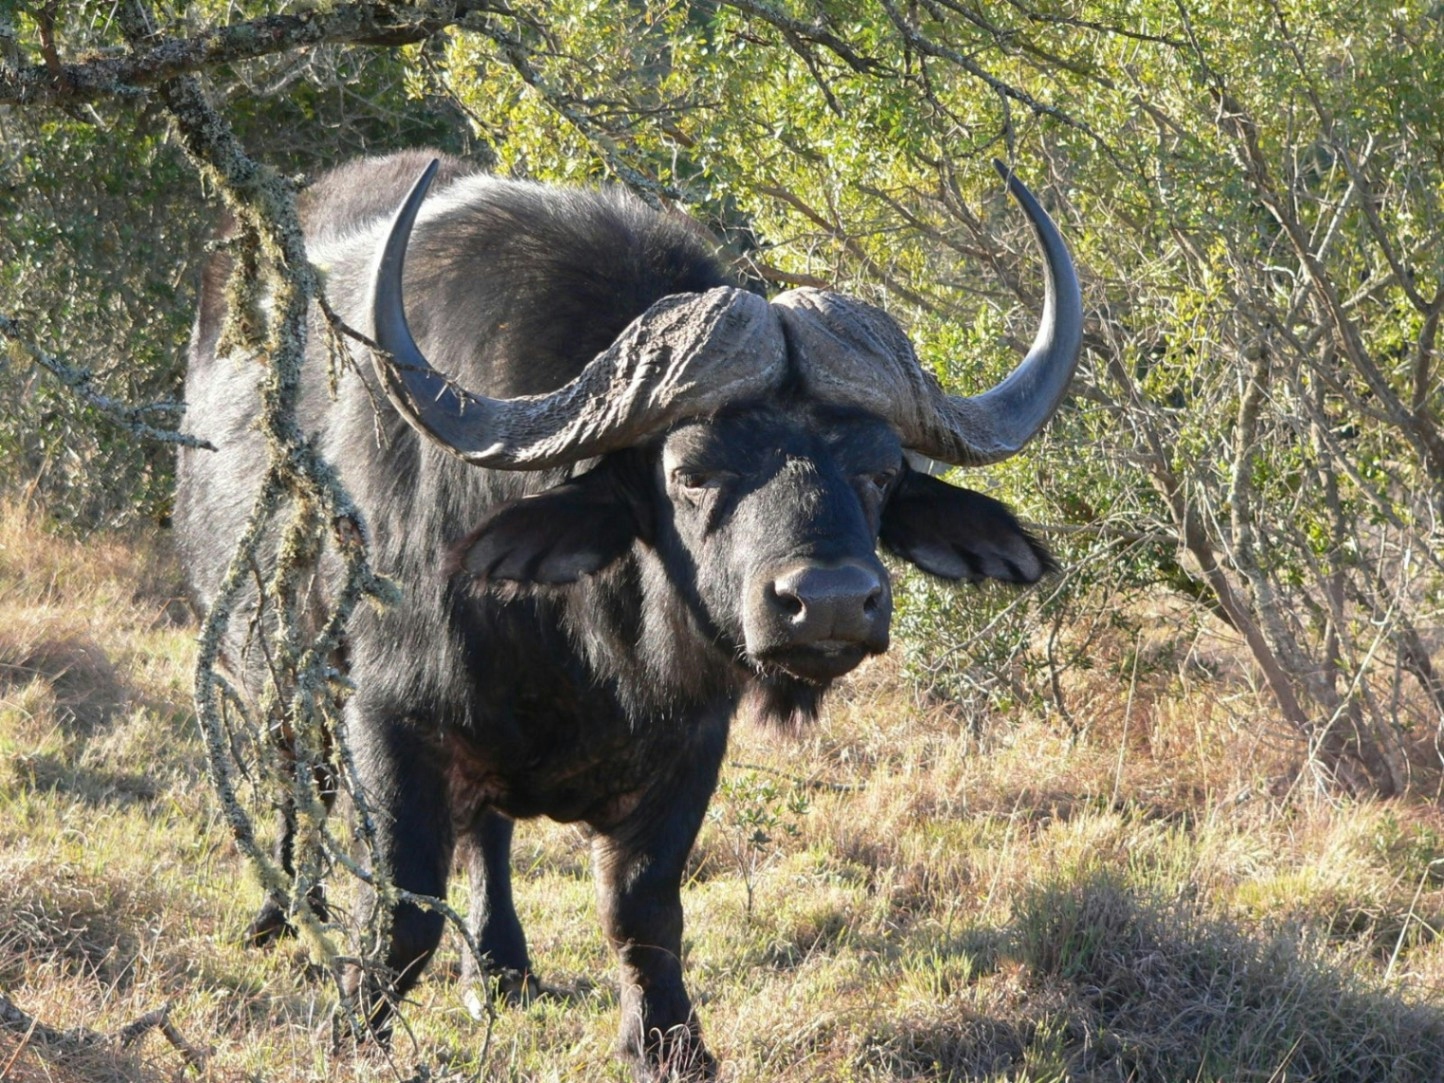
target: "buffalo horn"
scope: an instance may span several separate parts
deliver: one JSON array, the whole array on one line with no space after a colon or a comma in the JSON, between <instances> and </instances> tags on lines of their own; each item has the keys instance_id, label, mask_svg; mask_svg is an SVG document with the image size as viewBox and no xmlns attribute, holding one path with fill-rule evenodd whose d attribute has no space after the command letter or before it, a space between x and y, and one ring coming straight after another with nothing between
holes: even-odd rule
<instances>
[{"instance_id":1,"label":"buffalo horn","mask_svg":"<svg viewBox=\"0 0 1444 1083\"><path fill-rule=\"evenodd\" d=\"M730 287L662 298L631 323L608 349L594 358L572 382L552 393L501 400L474 394L434 370L415 341L407 323L403 299L403 267L412 228L437 166L434 161L417 181L398 212L375 266L372 308L377 373L394 407L415 427L472 465L504 469L537 469L567 464L635 444L680 418L710 412L727 403L764 394L782 381L786 364L785 345L776 315L762 298Z\"/></svg>"},{"instance_id":2,"label":"buffalo horn","mask_svg":"<svg viewBox=\"0 0 1444 1083\"><path fill-rule=\"evenodd\" d=\"M1042 319L1030 351L1010 375L994 388L972 397L949 396L919 364L909 341L884 311L829 291L802 289L787 292L776 299L787 333L807 361L805 378L816 397L866 408L889 419L898 429L907 448L929 458L957 465L985 465L1014 455L1043 428L1063 398L1077 364L1082 334L1082 304L1076 274L1068 250L1051 219L1024 185L996 160L995 164L1027 215L1045 258L1045 297Z\"/></svg>"}]
</instances>

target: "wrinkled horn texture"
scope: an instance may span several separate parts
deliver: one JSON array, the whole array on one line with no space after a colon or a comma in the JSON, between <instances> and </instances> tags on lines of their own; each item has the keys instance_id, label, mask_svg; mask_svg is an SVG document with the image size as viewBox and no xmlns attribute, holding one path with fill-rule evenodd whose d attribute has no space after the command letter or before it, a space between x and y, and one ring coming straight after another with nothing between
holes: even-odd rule
<instances>
[{"instance_id":1,"label":"wrinkled horn texture","mask_svg":"<svg viewBox=\"0 0 1444 1083\"><path fill-rule=\"evenodd\" d=\"M1001 384L975 397L949 396L918 363L912 346L896 323L882 310L829 291L798 289L780 295L776 300L794 356L805 358L804 381L818 398L865 408L894 422L907 449L955 465L985 465L1014 455L1048 422L1067 391L1081 350L1082 324L1081 297L1072 260L1051 219L1024 185L995 162L1029 219L1045 259L1045 304L1037 334L1027 356Z\"/></svg>"},{"instance_id":2,"label":"wrinkled horn texture","mask_svg":"<svg viewBox=\"0 0 1444 1083\"><path fill-rule=\"evenodd\" d=\"M995 419L967 398L950 398L919 363L910 342L892 318L878 308L828 291L800 288L783 294L775 300L794 354L808 358L803 377L807 388L820 400L863 408L889 420L898 429L905 447L955 465L975 465L994 460L983 450L999 443Z\"/></svg>"},{"instance_id":3,"label":"wrinkled horn texture","mask_svg":"<svg viewBox=\"0 0 1444 1083\"><path fill-rule=\"evenodd\" d=\"M434 371L417 346L405 321L401 273L412 227L436 166L426 171L403 203L376 264L372 305L378 375L395 406L413 424L472 465L508 469L538 469L577 461L634 444L686 417L704 415L732 402L759 397L783 384L791 357L803 385L817 400L863 408L894 423L907 449L955 465L984 465L1014 455L1046 424L1066 392L1081 349L1082 302L1071 258L1053 223L1025 186L995 162L1029 219L1045 258L1045 306L1036 338L1026 357L1003 382L976 397L949 396L920 365L906 335L883 310L829 291L803 288L782 294L771 305L755 295L729 287L663 298L641 315L572 382L550 394L501 400L474 395Z\"/></svg>"},{"instance_id":4,"label":"wrinkled horn texture","mask_svg":"<svg viewBox=\"0 0 1444 1083\"><path fill-rule=\"evenodd\" d=\"M506 469L538 469L569 463L632 445L686 416L710 412L730 402L762 395L782 382L786 367L785 345L776 315L764 299L730 287L663 298L632 322L606 351L594 358L575 380L552 393L501 400L474 395L434 371L416 344L407 325L402 298L402 272L411 230L435 168L422 175L401 207L377 262L372 298L373 332L381 349L374 358L381 381L396 408L417 427L472 465Z\"/></svg>"},{"instance_id":5,"label":"wrinkled horn texture","mask_svg":"<svg viewBox=\"0 0 1444 1083\"><path fill-rule=\"evenodd\" d=\"M763 395L780 384L787 366L783 342L775 317L762 297L724 286L700 295L678 295L660 300L630 324L613 345L590 362L577 379L550 395L486 401L495 426L481 434L489 441L488 447L459 452L468 462L481 466L535 469L570 462L633 445L684 417L711 412L729 403Z\"/></svg>"}]
</instances>

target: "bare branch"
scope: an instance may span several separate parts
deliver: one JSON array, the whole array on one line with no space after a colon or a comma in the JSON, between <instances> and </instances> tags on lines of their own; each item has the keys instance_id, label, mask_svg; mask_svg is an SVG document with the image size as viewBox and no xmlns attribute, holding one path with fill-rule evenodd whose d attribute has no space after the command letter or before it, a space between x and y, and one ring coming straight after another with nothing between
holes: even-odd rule
<instances>
[{"instance_id":1,"label":"bare branch","mask_svg":"<svg viewBox=\"0 0 1444 1083\"><path fill-rule=\"evenodd\" d=\"M1437 356L1436 346L1441 311L1444 307L1444 288L1440 288L1429 303L1425 313L1425 317L1415 345L1413 370L1413 385L1410 404L1415 414L1423 414L1428 407L1429 396L1437 389L1437 382L1430 378Z\"/></svg>"},{"instance_id":2,"label":"bare branch","mask_svg":"<svg viewBox=\"0 0 1444 1083\"><path fill-rule=\"evenodd\" d=\"M553 83L532 64L530 53L520 36L486 21L476 28L500 47L503 55L524 82L531 86L554 111L573 126L595 147L618 177L650 205L658 208L667 200L686 200L685 193L642 172L624 159L614 136L578 107L575 99Z\"/></svg>"},{"instance_id":3,"label":"bare branch","mask_svg":"<svg viewBox=\"0 0 1444 1083\"><path fill-rule=\"evenodd\" d=\"M829 287L828 279L817 276L788 272L750 255L744 255L741 260L748 270L764 281L774 285L790 288L804 287L809 288L825 289Z\"/></svg>"},{"instance_id":4,"label":"bare branch","mask_svg":"<svg viewBox=\"0 0 1444 1083\"><path fill-rule=\"evenodd\" d=\"M760 18L785 33L795 50L799 41L816 43L834 53L852 69L862 74L882 73L887 68L879 59L859 54L844 40L831 32L821 20L808 23L791 17L773 7L758 0L722 0L726 5L739 11Z\"/></svg>"},{"instance_id":5,"label":"bare branch","mask_svg":"<svg viewBox=\"0 0 1444 1083\"><path fill-rule=\"evenodd\" d=\"M1403 263L1378 213L1378 200L1363 171L1361 163L1357 161L1339 137L1334 119L1322 102L1306 63L1277 0L1271 0L1270 4L1307 98L1331 147L1345 167L1353 187L1359 190L1358 201L1376 243L1393 271L1397 282L1415 308L1422 312L1428 308L1427 303L1414 285L1413 277ZM1367 148L1363 154L1366 160L1369 152Z\"/></svg>"},{"instance_id":6,"label":"bare branch","mask_svg":"<svg viewBox=\"0 0 1444 1083\"><path fill-rule=\"evenodd\" d=\"M894 25L909 45L923 55L948 62L983 82L1001 98L1019 103L1035 114L1049 116L1088 135L1101 149L1109 150L1105 140L1090 126L1057 107L1040 101L1026 92L1001 80L987 71L975 61L956 49L942 44L926 36L907 20L892 0L881 0L883 6Z\"/></svg>"},{"instance_id":7,"label":"bare branch","mask_svg":"<svg viewBox=\"0 0 1444 1083\"><path fill-rule=\"evenodd\" d=\"M1166 35L1149 34L1126 26L1104 23L1074 16L1045 12L1016 0L1005 1L1031 21L1048 25L1061 25L1075 27L1135 41L1161 44L1177 49L1186 47L1186 41ZM963 6L952 0L941 0L949 7L961 11Z\"/></svg>"},{"instance_id":8,"label":"bare branch","mask_svg":"<svg viewBox=\"0 0 1444 1083\"><path fill-rule=\"evenodd\" d=\"M116 1040L123 1048L133 1045L150 1030L158 1029L167 1040L182 1056L187 1066L200 1073L204 1071L209 1056L209 1052L193 1045L183 1037L170 1019L171 1004L167 1003L161 1008L148 1013L121 1029L116 1036Z\"/></svg>"},{"instance_id":9,"label":"bare branch","mask_svg":"<svg viewBox=\"0 0 1444 1083\"><path fill-rule=\"evenodd\" d=\"M910 289L885 272L857 241L839 224L832 221L788 189L774 185L759 185L755 189L759 194L780 200L793 208L805 218L834 239L885 283L890 291L928 312L937 312L937 304Z\"/></svg>"},{"instance_id":10,"label":"bare branch","mask_svg":"<svg viewBox=\"0 0 1444 1083\"><path fill-rule=\"evenodd\" d=\"M82 1027L59 1029L43 1022L23 1010L0 992L0 1027L24 1033L26 1042L33 1041L65 1051L100 1048L106 1046L130 1047L150 1031L158 1028L171 1045L180 1052L187 1066L198 1073L204 1072L210 1052L188 1042L170 1020L171 1004L144 1014L112 1035ZM14 1061L13 1056L0 1077L6 1079Z\"/></svg>"},{"instance_id":11,"label":"bare branch","mask_svg":"<svg viewBox=\"0 0 1444 1083\"><path fill-rule=\"evenodd\" d=\"M1256 122L1214 73L1219 128L1237 141L1239 162L1258 200L1279 224L1292 247L1337 337L1345 357L1371 390L1393 426L1411 442L1426 467L1426 475L1434 481L1438 500L1444 507L1444 435L1426 412L1409 410L1366 346L1362 333L1346 309L1338 293L1335 282L1288 201L1281 196L1261 144Z\"/></svg>"},{"instance_id":12,"label":"bare branch","mask_svg":"<svg viewBox=\"0 0 1444 1083\"><path fill-rule=\"evenodd\" d=\"M300 49L325 42L391 46L421 41L478 13L503 10L490 0L458 0L449 4L415 3L357 3L311 8L292 15L272 15L214 28L187 38L160 38L125 55L89 58L75 63L62 63L51 42L45 53L47 64L15 68L0 64L0 104L75 103L138 95L143 88L221 65Z\"/></svg>"}]
</instances>

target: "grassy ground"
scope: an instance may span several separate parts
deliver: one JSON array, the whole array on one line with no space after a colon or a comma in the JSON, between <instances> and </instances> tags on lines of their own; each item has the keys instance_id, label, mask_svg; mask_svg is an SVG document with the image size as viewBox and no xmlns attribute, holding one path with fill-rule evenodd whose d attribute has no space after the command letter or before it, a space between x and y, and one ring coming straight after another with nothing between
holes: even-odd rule
<instances>
[{"instance_id":1,"label":"grassy ground","mask_svg":"<svg viewBox=\"0 0 1444 1083\"><path fill-rule=\"evenodd\" d=\"M688 978L725 1080L1439 1081L1444 1070L1444 820L1432 798L1345 806L1315 795L1292 769L1289 749L1220 640L1209 668L1183 665L1130 687L1105 641L1095 667L1068 688L1079 733L1041 717L975 719L910 697L891 660L875 664L852 682L821 725L800 737L741 731L686 886ZM587 849L573 829L524 824L515 850L520 908L542 978L574 990L569 998L501 1012L489 1029L466 1013L453 943L419 987L391 1056L333 1052L326 1034L333 996L296 945L261 954L237 946L259 894L216 818L189 713L192 626L162 538L63 540L14 503L0 510L0 994L26 1017L0 1029L0 1080L263 1079L622 1080L611 1051L617 1015L611 963L594 918ZM167 1003L178 1034L210 1054L197 1074L157 1029L128 1046L84 1037L111 1034Z\"/></svg>"}]
</instances>

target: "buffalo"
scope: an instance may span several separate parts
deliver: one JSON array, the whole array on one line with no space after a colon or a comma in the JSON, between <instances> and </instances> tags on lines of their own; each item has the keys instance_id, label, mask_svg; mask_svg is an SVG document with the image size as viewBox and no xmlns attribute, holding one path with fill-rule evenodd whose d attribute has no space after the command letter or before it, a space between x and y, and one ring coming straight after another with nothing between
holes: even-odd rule
<instances>
[{"instance_id":1,"label":"buffalo","mask_svg":"<svg viewBox=\"0 0 1444 1083\"><path fill-rule=\"evenodd\" d=\"M472 887L471 920L487 973L465 972L522 992L536 981L512 897L509 853L514 820L539 816L585 825L591 839L601 922L620 964L621 1048L642 1078L710 1075L714 1066L683 981L681 881L738 713L796 726L814 716L829 684L888 647L892 594L878 546L942 579L1034 583L1052 566L1048 554L1001 503L913 468L914 456L975 467L1011 456L1044 426L1064 395L1078 358L1083 316L1073 263L1052 221L1018 180L1006 178L1037 234L1045 262L1045 308L1032 350L1000 385L973 397L948 396L920 366L905 335L884 311L825 289L795 289L769 300L733 285L704 231L685 215L657 212L621 190L560 188L494 177L450 158L407 152L356 161L320 177L299 206L311 256L335 312L376 342L330 387L317 321L303 391L301 420L363 511L376 565L399 585L399 603L355 612L338 662L354 684L345 719L379 832L378 848L397 887L442 896L455 855L463 856ZM183 557L200 604L213 600L263 467L256 366L237 364L221 344L227 255L219 252L205 277L189 354L186 429L220 449L182 451L175 521ZM443 918L403 902L390 913L389 982L354 974L353 990L378 1033L439 944ZM224 651L243 684L259 676L239 619ZM260 940L284 927L280 900L269 899L252 932Z\"/></svg>"}]
</instances>

